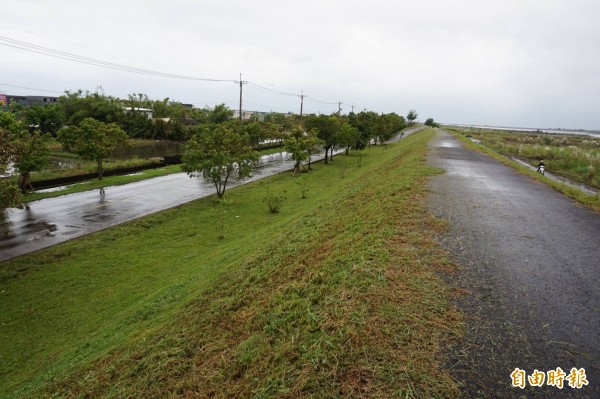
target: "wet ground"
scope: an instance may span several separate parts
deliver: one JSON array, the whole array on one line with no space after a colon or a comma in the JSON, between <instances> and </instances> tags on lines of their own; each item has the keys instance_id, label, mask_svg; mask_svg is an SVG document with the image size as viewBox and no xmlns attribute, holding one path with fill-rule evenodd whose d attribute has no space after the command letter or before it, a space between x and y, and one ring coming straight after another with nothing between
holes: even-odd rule
<instances>
[{"instance_id":1,"label":"wet ground","mask_svg":"<svg viewBox=\"0 0 600 399\"><path fill-rule=\"evenodd\" d=\"M213 184L200 178L189 178L184 172L120 186L106 187L103 194L98 190L84 192L31 202L25 209L11 209L6 212L12 238L0 240L0 261L4 260L50 246L121 223L182 204L196 199L214 194L215 190ZM292 162L287 153L278 153L261 157L260 167L255 170L251 181L291 169ZM241 183L230 179L227 187L231 188Z\"/></svg>"},{"instance_id":2,"label":"wet ground","mask_svg":"<svg viewBox=\"0 0 600 399\"><path fill-rule=\"evenodd\" d=\"M466 149L451 135L440 130L436 139L431 141L429 162L448 171L430 181L429 207L436 216L448 221L449 230L440 240L462 267L447 279L464 294L456 302L466 315L467 328L465 337L450 351L449 367L456 379L463 382L464 398L600 398L600 249L600 215L580 206L549 187L522 175L488 157ZM569 376L572 368L585 369L588 385L579 389L571 388L565 378L563 390L553 386L532 387L528 382L524 390L512 386L511 374L517 367L530 375L536 370L544 372L553 371L559 367Z\"/></svg>"},{"instance_id":3,"label":"wet ground","mask_svg":"<svg viewBox=\"0 0 600 399\"><path fill-rule=\"evenodd\" d=\"M120 186L106 187L103 194L97 190L62 196L29 203L25 210L11 209L7 211L8 228L11 234L10 238L0 239L0 261L8 259L57 244L65 241L191 201L203 197L213 195L215 191L213 184L200 178L189 178L184 172ZM293 162L287 153L278 153L261 157L259 167L255 170L252 178L243 182L232 180L228 181L228 188L288 170L293 169ZM402 135L398 134L390 139L391 143L425 128L416 127L405 131ZM313 156L313 160L322 159L322 155Z\"/></svg>"}]
</instances>

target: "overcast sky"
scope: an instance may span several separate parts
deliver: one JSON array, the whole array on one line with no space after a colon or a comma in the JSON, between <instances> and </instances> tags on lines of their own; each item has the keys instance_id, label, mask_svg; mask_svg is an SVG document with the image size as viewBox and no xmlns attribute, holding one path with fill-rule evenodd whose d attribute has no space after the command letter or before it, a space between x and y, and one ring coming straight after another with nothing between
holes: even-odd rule
<instances>
[{"instance_id":1,"label":"overcast sky","mask_svg":"<svg viewBox=\"0 0 600 399\"><path fill-rule=\"evenodd\" d=\"M105 94L124 98L131 93L144 93L153 99L168 98L202 107L223 103L237 110L239 98L239 74L251 84L243 85L243 109L299 113L301 92L305 94L304 113L335 113L341 99L343 113L364 110L406 115L409 109L416 109L422 122L429 116L439 122L539 128L573 128L600 129L600 1L594 0L388 0L355 1L309 0L296 1L272 0L120 0L56 0L0 0L0 93L26 95L59 95L66 90L103 90ZM218 82L166 78L113 70L52 57L7 46L15 41L136 68L201 78L226 80ZM285 94L264 90L254 85Z\"/></svg>"}]
</instances>

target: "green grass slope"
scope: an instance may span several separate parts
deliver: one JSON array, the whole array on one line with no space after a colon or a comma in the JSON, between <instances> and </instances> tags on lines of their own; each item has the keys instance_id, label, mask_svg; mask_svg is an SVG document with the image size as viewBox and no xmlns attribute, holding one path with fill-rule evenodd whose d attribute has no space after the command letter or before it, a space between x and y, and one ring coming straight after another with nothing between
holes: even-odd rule
<instances>
[{"instance_id":1,"label":"green grass slope","mask_svg":"<svg viewBox=\"0 0 600 399\"><path fill-rule=\"evenodd\" d=\"M338 156L331 165L316 164L313 173L299 177L282 174L228 191L224 204L210 199L201 200L12 261L0 263L0 358L0 397L93 397L120 398L209 397L221 398L242 397L357 397L457 397L457 385L443 369L443 347L461 333L461 317L449 304L453 292L440 281L439 273L450 269L450 263L431 238L441 227L429 217L424 205L426 176L439 172L425 165L426 144L433 133L428 129L387 147L375 147L360 155ZM270 214L263 200L269 192L287 197L278 214Z\"/></svg>"}]
</instances>

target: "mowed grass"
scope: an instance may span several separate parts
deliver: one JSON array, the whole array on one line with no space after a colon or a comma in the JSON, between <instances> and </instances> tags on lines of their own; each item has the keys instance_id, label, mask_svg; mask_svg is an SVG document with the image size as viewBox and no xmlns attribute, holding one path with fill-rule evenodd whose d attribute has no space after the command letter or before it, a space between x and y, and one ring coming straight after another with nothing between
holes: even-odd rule
<instances>
[{"instance_id":1,"label":"mowed grass","mask_svg":"<svg viewBox=\"0 0 600 399\"><path fill-rule=\"evenodd\" d=\"M228 191L223 204L207 198L31 255L0 264L0 308L0 397L112 397L116 398L223 397L345 397L404 398L457 397L457 385L443 368L444 345L461 333L461 317L449 304L453 292L440 281L439 272L447 272L452 266L431 238L441 227L428 215L424 203L426 177L439 172L425 165L426 144L433 133L428 129L385 148L375 147L358 156L337 156L331 165L316 164L312 173L297 178L285 173ZM286 200L277 214L269 214L263 200L268 192L285 194Z\"/></svg>"}]
</instances>

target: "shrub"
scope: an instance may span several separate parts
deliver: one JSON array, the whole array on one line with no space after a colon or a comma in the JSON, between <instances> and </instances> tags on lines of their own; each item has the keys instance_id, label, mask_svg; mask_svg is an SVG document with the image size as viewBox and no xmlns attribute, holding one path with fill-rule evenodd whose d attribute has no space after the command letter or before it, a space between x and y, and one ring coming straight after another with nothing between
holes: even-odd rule
<instances>
[{"instance_id":1,"label":"shrub","mask_svg":"<svg viewBox=\"0 0 600 399\"><path fill-rule=\"evenodd\" d=\"M286 199L285 192L277 194L270 192L268 192L266 196L262 199L267 205L268 209L271 214L275 214L278 213L282 205Z\"/></svg>"}]
</instances>

